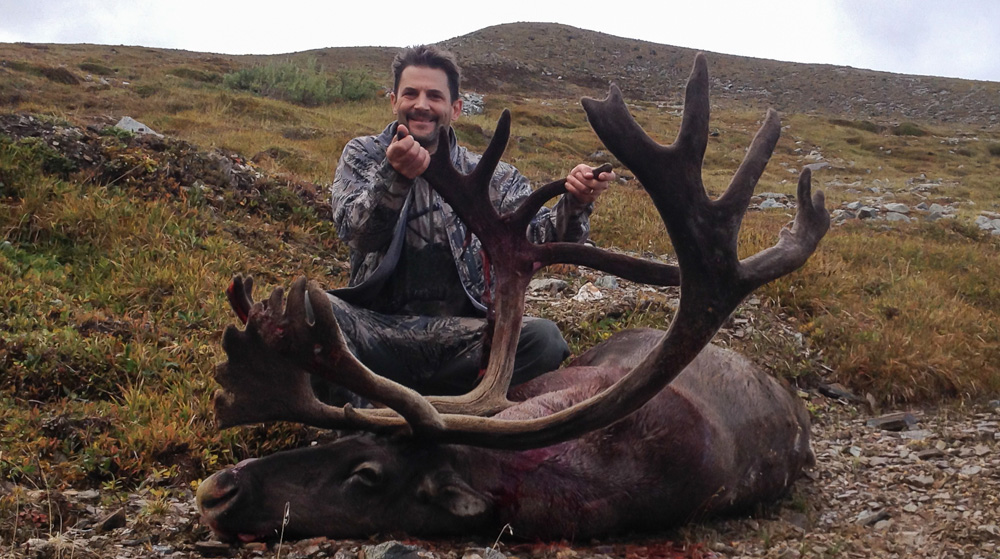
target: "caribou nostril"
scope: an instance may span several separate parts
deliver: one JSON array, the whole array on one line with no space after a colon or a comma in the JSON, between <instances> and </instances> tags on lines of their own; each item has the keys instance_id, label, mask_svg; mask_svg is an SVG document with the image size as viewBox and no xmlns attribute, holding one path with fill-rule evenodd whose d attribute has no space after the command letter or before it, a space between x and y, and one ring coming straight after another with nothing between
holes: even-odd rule
<instances>
[{"instance_id":1,"label":"caribou nostril","mask_svg":"<svg viewBox=\"0 0 1000 559\"><path fill-rule=\"evenodd\" d=\"M197 491L196 499L198 506L203 512L218 508L235 497L239 490L238 479L238 473L234 467L212 475L201 483Z\"/></svg>"}]
</instances>

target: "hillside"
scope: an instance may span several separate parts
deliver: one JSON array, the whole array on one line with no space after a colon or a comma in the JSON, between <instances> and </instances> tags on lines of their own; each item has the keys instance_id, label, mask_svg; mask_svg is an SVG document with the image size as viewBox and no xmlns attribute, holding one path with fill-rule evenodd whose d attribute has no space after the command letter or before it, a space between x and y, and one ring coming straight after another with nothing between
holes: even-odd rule
<instances>
[{"instance_id":1,"label":"hillside","mask_svg":"<svg viewBox=\"0 0 1000 559\"><path fill-rule=\"evenodd\" d=\"M304 540L286 553L263 544L232 547L213 542L192 509L192 489L201 477L240 460L323 439L313 430L285 424L218 430L211 402L222 329L237 322L222 293L233 274L253 274L259 297L303 274L334 288L346 282L348 249L333 230L327 187L346 141L382 129L392 116L384 96L395 48L335 48L272 56L236 56L125 46L0 44L0 558L264 556L373 559L371 542ZM724 191L770 105L782 111L782 133L743 222L739 251L747 255L772 245L795 210L796 178L809 165L814 189L823 190L835 223L805 267L756 291L735 313L712 342L735 349L796 388L811 412L817 465L784 501L745 518L695 525L653 539L532 546L502 534L496 545L512 558L585 559L676 557L991 556L999 550L1000 362L1000 84L894 74L709 54L713 109L702 179L711 197ZM623 86L632 115L656 140L669 141L678 129L682 91L695 52L556 25L523 23L492 27L444 42L459 54L469 89L484 94L484 114L464 115L455 123L460 143L482 151L503 108L512 110L512 137L504 156L537 185L559 178L577 163L614 163L621 179L601 198L591 219L591 240L600 247L659 260L671 260L673 249L646 191L599 143L576 100L580 95L603 96L612 80ZM582 267L540 271L556 288L529 293L530 312L556 321L577 353L627 327L666 327L677 305L677 290L635 285ZM419 554L430 559L476 559L484 543L451 542ZM910 410L902 433L866 424L874 415ZM163 135L134 134L114 126L127 115ZM243 87L236 78L270 76L269 87ZM578 301L573 295L597 290L604 298Z\"/></svg>"},{"instance_id":2,"label":"hillside","mask_svg":"<svg viewBox=\"0 0 1000 559\"><path fill-rule=\"evenodd\" d=\"M576 98L582 95L602 96L611 82L617 83L628 96L641 100L675 102L683 85L695 50L618 37L564 25L545 23L514 23L490 27L441 43L456 53L464 71L465 89L485 93L499 93L554 98ZM1000 83L925 76L914 76L829 65L796 63L711 53L714 102L769 107L785 112L814 113L889 121L912 120L958 123L976 128L993 128L1000 124ZM271 60L315 60L330 70L349 68L364 71L385 87L391 86L390 63L397 49L386 47L353 47L321 49L284 55L258 56L232 56L140 47L82 45L0 44L0 107L25 99L16 92L18 74L11 69L20 61L28 58L53 67L64 66L82 80L87 72L79 69L80 64L102 65L115 71L112 76L138 87L155 80L171 67L192 67L205 72L221 73Z\"/></svg>"},{"instance_id":3,"label":"hillside","mask_svg":"<svg viewBox=\"0 0 1000 559\"><path fill-rule=\"evenodd\" d=\"M674 99L686 80L694 50L618 37L556 24L517 23L491 27L443 43L458 53L471 88L486 91L526 92L546 96L571 96L603 93L608 82L617 82L628 95L645 100ZM782 112L815 112L859 118L932 120L990 127L1000 124L1000 83L905 75L828 65L793 63L712 53L713 99L773 107Z\"/></svg>"}]
</instances>

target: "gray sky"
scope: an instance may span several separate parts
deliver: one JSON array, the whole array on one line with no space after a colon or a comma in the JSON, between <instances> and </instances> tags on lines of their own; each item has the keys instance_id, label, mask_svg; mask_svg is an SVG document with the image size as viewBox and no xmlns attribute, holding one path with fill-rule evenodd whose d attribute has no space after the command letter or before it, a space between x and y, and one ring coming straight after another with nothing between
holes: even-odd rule
<instances>
[{"instance_id":1,"label":"gray sky","mask_svg":"<svg viewBox=\"0 0 1000 559\"><path fill-rule=\"evenodd\" d=\"M565 2L528 1L419 3L414 1L252 0L231 1L191 0L0 0L0 42L82 43L138 45L230 54L275 54L338 46L401 46L445 40L495 24L520 21L555 22L631 38L710 51L790 61L833 64L903 73L1000 81L1000 0L807 0L760 2L732 0L617 0Z\"/></svg>"}]
</instances>

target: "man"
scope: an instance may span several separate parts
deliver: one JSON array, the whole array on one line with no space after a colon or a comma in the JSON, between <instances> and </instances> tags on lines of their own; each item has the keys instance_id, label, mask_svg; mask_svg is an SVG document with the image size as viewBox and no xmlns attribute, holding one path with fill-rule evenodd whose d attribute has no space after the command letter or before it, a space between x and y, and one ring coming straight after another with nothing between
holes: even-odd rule
<instances>
[{"instance_id":1,"label":"man","mask_svg":"<svg viewBox=\"0 0 1000 559\"><path fill-rule=\"evenodd\" d=\"M471 172L480 157L457 145L451 125L461 115L460 70L451 54L431 46L419 46L401 52L393 62L394 86L390 98L395 121L377 136L354 138L344 149L332 187L333 216L340 236L351 248L351 274L349 287L330 292L334 310L353 353L373 371L427 394L465 393L475 385L481 361L485 282L478 238L467 243L466 227L421 175L428 166L442 127L449 134L452 163L463 173ZM568 174L567 192L552 209L542 208L528 230L532 242L565 241L583 242L589 233L589 217L594 202L614 178L613 172L594 177L589 166L580 164ZM515 360L514 385L556 368L570 352L554 322L529 317L525 320ZM509 211L531 192L529 181L510 165L501 162L492 179L489 196L500 213ZM321 399L337 399L318 390Z\"/></svg>"}]
</instances>

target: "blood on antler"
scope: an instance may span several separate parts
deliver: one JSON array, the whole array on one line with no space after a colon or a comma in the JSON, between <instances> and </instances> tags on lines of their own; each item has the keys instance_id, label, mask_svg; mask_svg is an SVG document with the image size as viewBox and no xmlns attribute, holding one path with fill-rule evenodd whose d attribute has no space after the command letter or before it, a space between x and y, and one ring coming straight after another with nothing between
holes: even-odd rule
<instances>
[{"instance_id":1,"label":"blood on antler","mask_svg":"<svg viewBox=\"0 0 1000 559\"><path fill-rule=\"evenodd\" d=\"M510 112L503 112L488 150L472 173L464 176L451 165L445 134L425 176L480 240L494 268L496 325L485 377L473 391L458 397L426 397L372 373L348 352L324 290L301 279L294 284L284 305L282 290L277 289L266 302L252 303L250 280L235 279L229 296L237 315L248 317L245 331L227 328L222 342L230 361L221 365L216 377L223 388L216 396L216 414L224 425L282 419L324 427L378 429L409 427L414 433L445 442L500 448L530 448L562 442L610 424L642 406L676 377L704 348L743 299L756 288L803 265L830 226L822 192L811 195L809 169L803 170L798 183L798 209L793 223L780 232L778 244L740 261L737 254L738 233L751 195L779 138L780 126L777 114L770 110L726 191L717 200L708 199L700 175L708 140L709 103L707 62L699 53L688 83L680 132L672 145L661 145L651 139L631 117L616 85L605 100L582 100L591 125L608 149L636 175L660 213L680 262L677 268L573 243L531 244L525 230L542 203L566 191L564 180L537 189L515 212L500 216L488 199L489 183L510 135ZM560 262L584 265L642 283L681 286L680 305L664 339L639 365L604 392L552 415L530 420L505 420L491 417L509 405L507 398L528 283L537 269ZM309 392L308 374L321 375L389 408L377 410L354 410L324 406Z\"/></svg>"}]
</instances>

